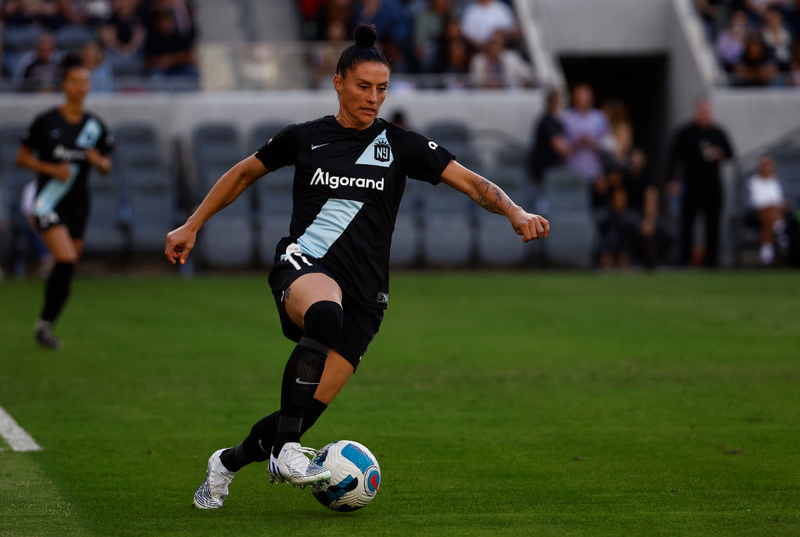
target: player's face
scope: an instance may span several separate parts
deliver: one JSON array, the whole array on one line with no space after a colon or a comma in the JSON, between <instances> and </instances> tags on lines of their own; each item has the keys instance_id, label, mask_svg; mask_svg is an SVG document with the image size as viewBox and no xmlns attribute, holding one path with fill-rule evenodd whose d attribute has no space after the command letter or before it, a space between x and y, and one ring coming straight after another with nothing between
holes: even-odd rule
<instances>
[{"instance_id":1,"label":"player's face","mask_svg":"<svg viewBox=\"0 0 800 537\"><path fill-rule=\"evenodd\" d=\"M72 68L67 74L63 83L63 90L68 100L77 101L83 101L90 90L90 74L88 69L82 68Z\"/></svg>"},{"instance_id":2,"label":"player's face","mask_svg":"<svg viewBox=\"0 0 800 537\"><path fill-rule=\"evenodd\" d=\"M387 66L378 62L363 62L353 67L342 76L337 74L334 78L334 85L340 97L340 112L354 128L367 128L376 119L387 94L390 72Z\"/></svg>"}]
</instances>

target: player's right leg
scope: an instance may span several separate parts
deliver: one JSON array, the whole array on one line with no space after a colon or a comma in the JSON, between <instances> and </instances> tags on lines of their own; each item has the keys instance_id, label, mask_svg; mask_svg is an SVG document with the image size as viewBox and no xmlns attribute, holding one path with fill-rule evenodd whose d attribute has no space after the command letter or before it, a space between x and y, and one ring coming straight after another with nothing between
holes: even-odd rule
<instances>
[{"instance_id":1,"label":"player's right leg","mask_svg":"<svg viewBox=\"0 0 800 537\"><path fill-rule=\"evenodd\" d=\"M277 426L277 433L270 458L269 469L271 479L278 482L287 481L295 485L317 484L330 480L330 471L310 461L308 456L313 456L312 450L302 447L300 442L305 414L311 406L320 383L329 352L338 339L343 326L342 293L337 283L328 275L316 271L297 277L285 291L283 301L289 319L304 332L290 356L284 371L281 393L281 408Z\"/></svg>"},{"instance_id":2,"label":"player's right leg","mask_svg":"<svg viewBox=\"0 0 800 537\"><path fill-rule=\"evenodd\" d=\"M44 305L40 316L35 325L35 335L37 343L46 348L59 349L63 346L53 332L53 326L58 316L62 310L69 296L75 265L78 259L78 252L66 224L57 224L42 230L42 239L55 260L55 264L46 282Z\"/></svg>"}]
</instances>

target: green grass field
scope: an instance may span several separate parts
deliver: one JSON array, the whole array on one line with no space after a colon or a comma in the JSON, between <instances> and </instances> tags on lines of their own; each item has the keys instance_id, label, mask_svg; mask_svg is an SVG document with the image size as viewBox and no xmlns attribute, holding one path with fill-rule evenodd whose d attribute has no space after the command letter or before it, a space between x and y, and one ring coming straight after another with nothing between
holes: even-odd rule
<instances>
[{"instance_id":1,"label":"green grass field","mask_svg":"<svg viewBox=\"0 0 800 537\"><path fill-rule=\"evenodd\" d=\"M336 439L355 439L372 448L383 468L382 488L371 506L350 515L326 511L307 491L269 484L263 464L246 468L235 479L223 510L203 513L190 507L191 495L204 478L206 461L213 450L238 443L255 421L278 406L280 375L292 345L281 337L265 277L195 278L79 279L58 332L68 347L57 354L33 346L32 325L40 305L41 281L0 283L0 403L45 449L38 453L0 452L0 535L427 535L699 535L800 535L800 276L762 272L735 274L590 275L524 274L398 275L393 281L391 306L380 334L350 384L303 440L314 448Z\"/></svg>"}]
</instances>

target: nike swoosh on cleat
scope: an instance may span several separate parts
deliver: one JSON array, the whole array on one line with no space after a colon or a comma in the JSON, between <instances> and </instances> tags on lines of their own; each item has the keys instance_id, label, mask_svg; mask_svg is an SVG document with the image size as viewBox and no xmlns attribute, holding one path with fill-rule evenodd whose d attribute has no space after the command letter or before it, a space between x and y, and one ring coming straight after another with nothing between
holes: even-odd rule
<instances>
[{"instance_id":1,"label":"nike swoosh on cleat","mask_svg":"<svg viewBox=\"0 0 800 537\"><path fill-rule=\"evenodd\" d=\"M311 382L305 382L303 381L298 377L295 382L301 385L317 385L320 383L318 382L313 383Z\"/></svg>"},{"instance_id":2,"label":"nike swoosh on cleat","mask_svg":"<svg viewBox=\"0 0 800 537\"><path fill-rule=\"evenodd\" d=\"M322 144L316 145L311 145L311 149L312 151L318 148L328 145L330 143L326 143Z\"/></svg>"}]
</instances>

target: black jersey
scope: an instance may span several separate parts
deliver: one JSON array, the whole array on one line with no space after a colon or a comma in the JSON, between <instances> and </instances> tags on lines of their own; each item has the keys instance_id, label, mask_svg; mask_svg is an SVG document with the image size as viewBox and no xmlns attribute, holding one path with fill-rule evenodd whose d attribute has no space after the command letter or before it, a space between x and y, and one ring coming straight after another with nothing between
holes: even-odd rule
<instances>
[{"instance_id":1,"label":"black jersey","mask_svg":"<svg viewBox=\"0 0 800 537\"><path fill-rule=\"evenodd\" d=\"M102 154L107 155L113 150L113 139L109 131L100 119L89 113L85 113L79 123L75 124L67 122L58 109L54 108L38 116L23 135L22 143L36 153L39 160L51 163L68 162L73 172L67 181L61 181L44 174L39 174L36 204L33 210L38 217L51 212L61 204L77 207L88 207L89 200L88 177L90 165L86 159L86 149L95 148Z\"/></svg>"},{"instance_id":2,"label":"black jersey","mask_svg":"<svg viewBox=\"0 0 800 537\"><path fill-rule=\"evenodd\" d=\"M388 269L392 235L407 176L438 185L444 169L455 157L447 150L425 137L380 119L364 130L345 128L331 115L317 120L287 127L260 149L256 155L270 171L289 165L295 165L293 192L293 209L289 236L280 241L276 254L276 261L283 256L288 245L296 242L304 254L323 261L347 292L368 306L386 308L389 296L388 283Z\"/></svg>"}]
</instances>

